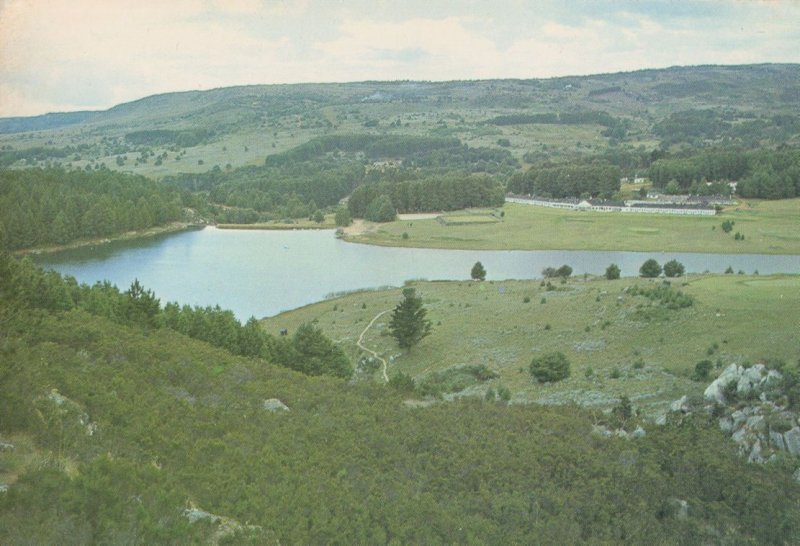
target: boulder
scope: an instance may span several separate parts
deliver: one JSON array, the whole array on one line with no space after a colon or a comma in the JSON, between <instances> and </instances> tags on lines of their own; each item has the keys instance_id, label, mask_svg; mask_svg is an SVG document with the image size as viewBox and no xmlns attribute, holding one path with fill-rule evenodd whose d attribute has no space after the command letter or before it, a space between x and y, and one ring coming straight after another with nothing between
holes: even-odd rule
<instances>
[{"instance_id":1,"label":"boulder","mask_svg":"<svg viewBox=\"0 0 800 546\"><path fill-rule=\"evenodd\" d=\"M721 403L725 403L724 389L726 385L734 381L737 382L737 387L741 374L741 368L735 364L731 364L708 386L704 392L705 399L711 402Z\"/></svg>"},{"instance_id":2,"label":"boulder","mask_svg":"<svg viewBox=\"0 0 800 546\"><path fill-rule=\"evenodd\" d=\"M800 427L795 426L791 429L783 434L785 444L788 451L794 456L800 456Z\"/></svg>"},{"instance_id":3,"label":"boulder","mask_svg":"<svg viewBox=\"0 0 800 546\"><path fill-rule=\"evenodd\" d=\"M273 412L290 411L290 408L280 400L276 398L271 398L273 399L268 399L263 402L263 408L267 411Z\"/></svg>"},{"instance_id":4,"label":"boulder","mask_svg":"<svg viewBox=\"0 0 800 546\"><path fill-rule=\"evenodd\" d=\"M782 450L786 450L786 446L783 435L780 433L775 431L771 431L769 435L769 439L770 443L775 449Z\"/></svg>"},{"instance_id":5,"label":"boulder","mask_svg":"<svg viewBox=\"0 0 800 546\"><path fill-rule=\"evenodd\" d=\"M687 402L688 398L686 394L679 399L671 403L670 407L670 411L675 412L680 412L685 413L689 411L688 403Z\"/></svg>"},{"instance_id":6,"label":"boulder","mask_svg":"<svg viewBox=\"0 0 800 546\"><path fill-rule=\"evenodd\" d=\"M215 524L220 519L220 517L200 509L192 507L184 510L183 514L192 524L198 521L207 520Z\"/></svg>"},{"instance_id":7,"label":"boulder","mask_svg":"<svg viewBox=\"0 0 800 546\"><path fill-rule=\"evenodd\" d=\"M631 433L632 438L634 438L634 439L643 437L646 435L646 431L640 426L636 426L638 427Z\"/></svg>"}]
</instances>

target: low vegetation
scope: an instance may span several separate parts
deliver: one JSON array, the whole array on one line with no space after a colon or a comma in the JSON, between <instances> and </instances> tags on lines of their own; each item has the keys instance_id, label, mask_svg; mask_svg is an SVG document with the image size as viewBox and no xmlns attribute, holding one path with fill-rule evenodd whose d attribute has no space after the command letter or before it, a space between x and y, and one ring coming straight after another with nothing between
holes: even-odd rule
<instances>
[{"instance_id":1,"label":"low vegetation","mask_svg":"<svg viewBox=\"0 0 800 546\"><path fill-rule=\"evenodd\" d=\"M608 440L590 431L600 417L580 408L506 404L511 394L497 381L505 372L482 364L444 369L428 376L430 389L440 392L468 385L493 385L491 394L421 408L405 402L409 381L398 374L390 385L304 375L273 364L270 359L240 356L168 329L117 321L81 308L43 307L3 254L0 279L0 415L0 468L5 491L0 494L0 542L7 543L386 543L602 543L797 542L800 492L789 465L746 465L713 425L698 419L652 428L638 440ZM438 317L448 287L483 297L478 285L419 285ZM763 278L750 297L771 302L776 287L797 295L794 278ZM727 290L727 278L697 279L697 292ZM432 355L430 342L441 337L440 327L418 347ZM634 414L639 401L630 396L631 408L620 419ZM715 303L728 313L725 297L717 294ZM338 300L347 317L352 299ZM553 336L564 326L555 315ZM671 328L682 328L679 318L671 320ZM315 327L327 329L327 318ZM528 282L520 290L535 290Z\"/></svg>"}]
</instances>

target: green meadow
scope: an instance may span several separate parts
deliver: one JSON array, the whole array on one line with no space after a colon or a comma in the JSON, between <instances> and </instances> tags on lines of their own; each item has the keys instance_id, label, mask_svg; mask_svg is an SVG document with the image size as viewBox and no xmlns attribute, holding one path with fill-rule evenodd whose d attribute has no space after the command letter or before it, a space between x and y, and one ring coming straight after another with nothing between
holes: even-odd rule
<instances>
[{"instance_id":1,"label":"green meadow","mask_svg":"<svg viewBox=\"0 0 800 546\"><path fill-rule=\"evenodd\" d=\"M390 311L373 320L378 314L392 309L400 299L400 289L357 292L318 303L263 320L264 328L275 335L283 327L293 331L303 322L313 322L345 349L355 362L364 353L355 345L361 336L363 346L387 361L388 377L403 372L412 376L419 386L436 373L464 366L486 366L498 375L492 381L474 383L459 394L481 396L489 389L508 388L515 403L575 403L606 408L626 394L640 406L656 412L684 394L700 394L708 382L693 381L691 376L698 361L710 359L717 370L734 362L739 364L778 360L793 362L800 353L800 276L694 275L672 281L672 290L680 290L695 300L690 307L671 310L640 295L632 295L630 287L655 287L663 281L631 278L609 281L600 278L576 279L544 286L538 281L470 282L410 282L423 298L434 331L408 352L400 351L388 328ZM551 351L563 351L571 362L571 377L553 384L536 384L527 371L532 357ZM362 368L361 376L383 381L381 369Z\"/></svg>"},{"instance_id":2,"label":"green meadow","mask_svg":"<svg viewBox=\"0 0 800 546\"><path fill-rule=\"evenodd\" d=\"M347 236L353 242L392 246L486 250L491 249L514 250L607 250L773 254L800 254L800 198L776 201L750 200L736 207L731 207L714 216L690 216L572 211L511 203L494 212L498 222L443 222L436 219L420 220L402 220L376 225L360 234ZM725 233L720 225L726 220L735 221L732 232ZM744 236L743 240L735 240L736 231ZM457 217L468 217L460 212Z\"/></svg>"}]
</instances>

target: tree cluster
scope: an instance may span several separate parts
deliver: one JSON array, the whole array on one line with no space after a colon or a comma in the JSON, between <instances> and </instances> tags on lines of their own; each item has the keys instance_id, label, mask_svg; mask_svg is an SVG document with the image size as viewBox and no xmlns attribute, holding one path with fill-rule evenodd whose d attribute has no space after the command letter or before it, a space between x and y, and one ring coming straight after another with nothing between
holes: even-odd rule
<instances>
[{"instance_id":1,"label":"tree cluster","mask_svg":"<svg viewBox=\"0 0 800 546\"><path fill-rule=\"evenodd\" d=\"M483 175L475 175L465 176L457 174L433 176L420 179L395 182L386 181L377 183L367 183L355 189L348 200L348 207L353 217L365 218L370 207L376 199L384 196L389 198L394 209L400 212L455 210L471 207L488 206L500 206L504 201L504 192L502 186L493 178Z\"/></svg>"},{"instance_id":2,"label":"tree cluster","mask_svg":"<svg viewBox=\"0 0 800 546\"><path fill-rule=\"evenodd\" d=\"M556 166L544 165L532 168L525 173L512 176L508 184L508 191L519 194L529 194L549 198L564 198L571 197L575 198L583 196L610 198L620 189L621 172L619 167L603 162L596 162L590 164L564 165Z\"/></svg>"},{"instance_id":3,"label":"tree cluster","mask_svg":"<svg viewBox=\"0 0 800 546\"><path fill-rule=\"evenodd\" d=\"M49 244L64 244L80 238L105 237L137 229L143 229L171 222L182 218L182 201L178 192L159 183L140 176L133 176L105 170L88 173L81 171L68 172L58 169L31 169L27 170L0 170L0 221L6 236L6 245L10 250Z\"/></svg>"}]
</instances>

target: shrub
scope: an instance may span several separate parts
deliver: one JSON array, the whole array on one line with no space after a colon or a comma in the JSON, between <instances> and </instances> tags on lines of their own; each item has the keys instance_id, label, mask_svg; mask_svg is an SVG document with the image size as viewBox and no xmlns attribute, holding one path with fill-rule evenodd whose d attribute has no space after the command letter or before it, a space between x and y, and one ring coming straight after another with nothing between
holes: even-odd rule
<instances>
[{"instance_id":1,"label":"shrub","mask_svg":"<svg viewBox=\"0 0 800 546\"><path fill-rule=\"evenodd\" d=\"M657 277L661 274L662 270L661 266L656 260L651 258L645 261L640 268L640 276L647 278L653 278Z\"/></svg>"},{"instance_id":2,"label":"shrub","mask_svg":"<svg viewBox=\"0 0 800 546\"><path fill-rule=\"evenodd\" d=\"M606 279L611 280L615 280L620 278L621 271L618 265L611 263L607 268L605 274Z\"/></svg>"},{"instance_id":3,"label":"shrub","mask_svg":"<svg viewBox=\"0 0 800 546\"><path fill-rule=\"evenodd\" d=\"M663 271L666 277L678 277L683 275L685 271L684 265L674 259L665 263L663 267Z\"/></svg>"},{"instance_id":4,"label":"shrub","mask_svg":"<svg viewBox=\"0 0 800 546\"><path fill-rule=\"evenodd\" d=\"M403 372L399 372L390 378L388 384L389 386L399 392L406 393L414 393L416 386L414 380L410 375Z\"/></svg>"},{"instance_id":5,"label":"shrub","mask_svg":"<svg viewBox=\"0 0 800 546\"><path fill-rule=\"evenodd\" d=\"M570 364L566 356L560 352L552 352L533 358L530 365L530 373L536 380L543 383L560 381L570 376Z\"/></svg>"},{"instance_id":6,"label":"shrub","mask_svg":"<svg viewBox=\"0 0 800 546\"><path fill-rule=\"evenodd\" d=\"M704 359L696 363L692 379L696 381L705 381L709 379L710 373L713 368L713 364L711 360Z\"/></svg>"}]
</instances>

